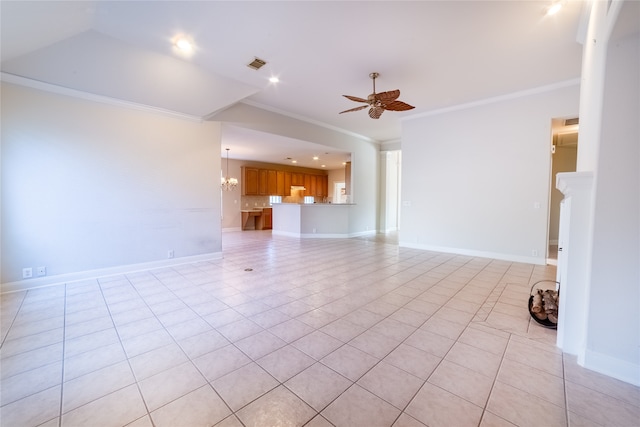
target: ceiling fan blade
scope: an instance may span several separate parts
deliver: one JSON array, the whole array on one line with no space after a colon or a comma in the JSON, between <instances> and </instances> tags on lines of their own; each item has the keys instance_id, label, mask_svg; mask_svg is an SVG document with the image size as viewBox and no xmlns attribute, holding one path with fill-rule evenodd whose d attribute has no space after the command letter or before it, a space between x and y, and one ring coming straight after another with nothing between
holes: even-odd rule
<instances>
[{"instance_id":1,"label":"ceiling fan blade","mask_svg":"<svg viewBox=\"0 0 640 427\"><path fill-rule=\"evenodd\" d=\"M395 100L384 105L384 108L391 111L404 111L409 110L415 108L415 107L400 101Z\"/></svg>"},{"instance_id":2,"label":"ceiling fan blade","mask_svg":"<svg viewBox=\"0 0 640 427\"><path fill-rule=\"evenodd\" d=\"M345 97L353 101L358 102L362 102L366 103L368 102L367 99L365 99L353 96L346 95L342 95Z\"/></svg>"},{"instance_id":3,"label":"ceiling fan blade","mask_svg":"<svg viewBox=\"0 0 640 427\"><path fill-rule=\"evenodd\" d=\"M388 91L375 94L375 98L383 103L393 101L397 99L400 95L400 91L398 90L394 90L392 91Z\"/></svg>"},{"instance_id":4,"label":"ceiling fan blade","mask_svg":"<svg viewBox=\"0 0 640 427\"><path fill-rule=\"evenodd\" d=\"M339 113L340 114L348 112L358 111L368 107L368 105L364 105L362 106L361 106L346 110Z\"/></svg>"},{"instance_id":5,"label":"ceiling fan blade","mask_svg":"<svg viewBox=\"0 0 640 427\"><path fill-rule=\"evenodd\" d=\"M380 107L371 107L368 112L369 116L373 119L378 119L384 111L384 108Z\"/></svg>"}]
</instances>

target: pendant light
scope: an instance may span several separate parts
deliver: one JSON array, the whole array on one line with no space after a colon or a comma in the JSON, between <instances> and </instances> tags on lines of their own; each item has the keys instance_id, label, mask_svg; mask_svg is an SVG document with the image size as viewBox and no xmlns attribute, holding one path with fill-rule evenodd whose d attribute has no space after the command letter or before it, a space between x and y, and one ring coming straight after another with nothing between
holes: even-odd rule
<instances>
[{"instance_id":1,"label":"pendant light","mask_svg":"<svg viewBox=\"0 0 640 427\"><path fill-rule=\"evenodd\" d=\"M221 177L221 186L222 190L229 191L230 191L234 190L238 183L238 179L231 177L228 176L229 172L229 167L228 163L229 159L229 148L226 148L227 155L226 164L227 173L225 177Z\"/></svg>"}]
</instances>

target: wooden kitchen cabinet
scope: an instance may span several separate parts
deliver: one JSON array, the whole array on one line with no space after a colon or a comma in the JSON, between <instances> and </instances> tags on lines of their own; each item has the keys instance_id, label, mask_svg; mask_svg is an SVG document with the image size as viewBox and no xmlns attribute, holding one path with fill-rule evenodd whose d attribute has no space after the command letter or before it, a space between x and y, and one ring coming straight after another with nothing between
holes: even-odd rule
<instances>
[{"instance_id":1,"label":"wooden kitchen cabinet","mask_svg":"<svg viewBox=\"0 0 640 427\"><path fill-rule=\"evenodd\" d=\"M305 178L305 174L301 173L293 173L292 171L291 177L292 175L292 180L291 185L296 186L304 186Z\"/></svg>"},{"instance_id":2,"label":"wooden kitchen cabinet","mask_svg":"<svg viewBox=\"0 0 640 427\"><path fill-rule=\"evenodd\" d=\"M292 175L292 173L290 172L285 171L284 174L284 192L283 196L291 196Z\"/></svg>"},{"instance_id":3,"label":"wooden kitchen cabinet","mask_svg":"<svg viewBox=\"0 0 640 427\"><path fill-rule=\"evenodd\" d=\"M267 173L267 195L277 195L277 174L276 170L268 170Z\"/></svg>"},{"instance_id":4,"label":"wooden kitchen cabinet","mask_svg":"<svg viewBox=\"0 0 640 427\"><path fill-rule=\"evenodd\" d=\"M243 195L259 195L259 169L255 168L243 167L241 180L242 178L241 186Z\"/></svg>"},{"instance_id":5,"label":"wooden kitchen cabinet","mask_svg":"<svg viewBox=\"0 0 640 427\"><path fill-rule=\"evenodd\" d=\"M259 169L258 190L258 194L261 195L268 195L268 170L264 169Z\"/></svg>"},{"instance_id":6,"label":"wooden kitchen cabinet","mask_svg":"<svg viewBox=\"0 0 640 427\"><path fill-rule=\"evenodd\" d=\"M242 167L241 181L242 195L253 196L268 196L277 195L286 197L291 195L291 186L305 186L304 195L320 198L325 198L328 194L328 175L323 175L307 174L274 169L263 169L251 167Z\"/></svg>"},{"instance_id":7,"label":"wooden kitchen cabinet","mask_svg":"<svg viewBox=\"0 0 640 427\"><path fill-rule=\"evenodd\" d=\"M305 174L304 179L305 193L304 191L305 196L311 196L315 197L316 195L316 175Z\"/></svg>"},{"instance_id":8,"label":"wooden kitchen cabinet","mask_svg":"<svg viewBox=\"0 0 640 427\"><path fill-rule=\"evenodd\" d=\"M276 193L274 193L274 195L283 196L285 195L285 183L284 176L285 172L281 170L277 170L276 173Z\"/></svg>"},{"instance_id":9,"label":"wooden kitchen cabinet","mask_svg":"<svg viewBox=\"0 0 640 427\"><path fill-rule=\"evenodd\" d=\"M262 211L262 229L272 229L272 208L264 208Z\"/></svg>"},{"instance_id":10,"label":"wooden kitchen cabinet","mask_svg":"<svg viewBox=\"0 0 640 427\"><path fill-rule=\"evenodd\" d=\"M323 198L328 196L328 176L324 175L318 175L316 178L316 196L319 197Z\"/></svg>"}]
</instances>

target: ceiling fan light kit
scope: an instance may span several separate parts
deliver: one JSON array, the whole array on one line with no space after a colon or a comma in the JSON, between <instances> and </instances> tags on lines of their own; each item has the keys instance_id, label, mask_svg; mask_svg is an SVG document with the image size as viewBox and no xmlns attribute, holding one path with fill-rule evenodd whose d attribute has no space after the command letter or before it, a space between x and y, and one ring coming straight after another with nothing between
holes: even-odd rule
<instances>
[{"instance_id":1,"label":"ceiling fan light kit","mask_svg":"<svg viewBox=\"0 0 640 427\"><path fill-rule=\"evenodd\" d=\"M415 107L398 100L397 99L400 95L400 90L386 91L387 92L376 93L375 88L375 79L379 77L379 73L374 72L369 74L369 76L373 81L373 93L369 95L366 99L348 95L342 95L346 98L355 102L362 102L368 104L340 112L339 114L361 110L369 107L369 116L373 119L378 119L385 110L394 111L406 111L415 108Z\"/></svg>"}]
</instances>

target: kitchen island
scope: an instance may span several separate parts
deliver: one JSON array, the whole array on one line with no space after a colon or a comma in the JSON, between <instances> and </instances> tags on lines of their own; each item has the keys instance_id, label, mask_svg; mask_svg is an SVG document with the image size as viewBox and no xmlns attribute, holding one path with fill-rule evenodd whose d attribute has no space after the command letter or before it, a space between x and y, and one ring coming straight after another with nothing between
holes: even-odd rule
<instances>
[{"instance_id":1,"label":"kitchen island","mask_svg":"<svg viewBox=\"0 0 640 427\"><path fill-rule=\"evenodd\" d=\"M295 237L320 238L342 238L355 237L350 231L350 214L354 204L305 204L283 203L281 204L273 204L273 234Z\"/></svg>"}]
</instances>

